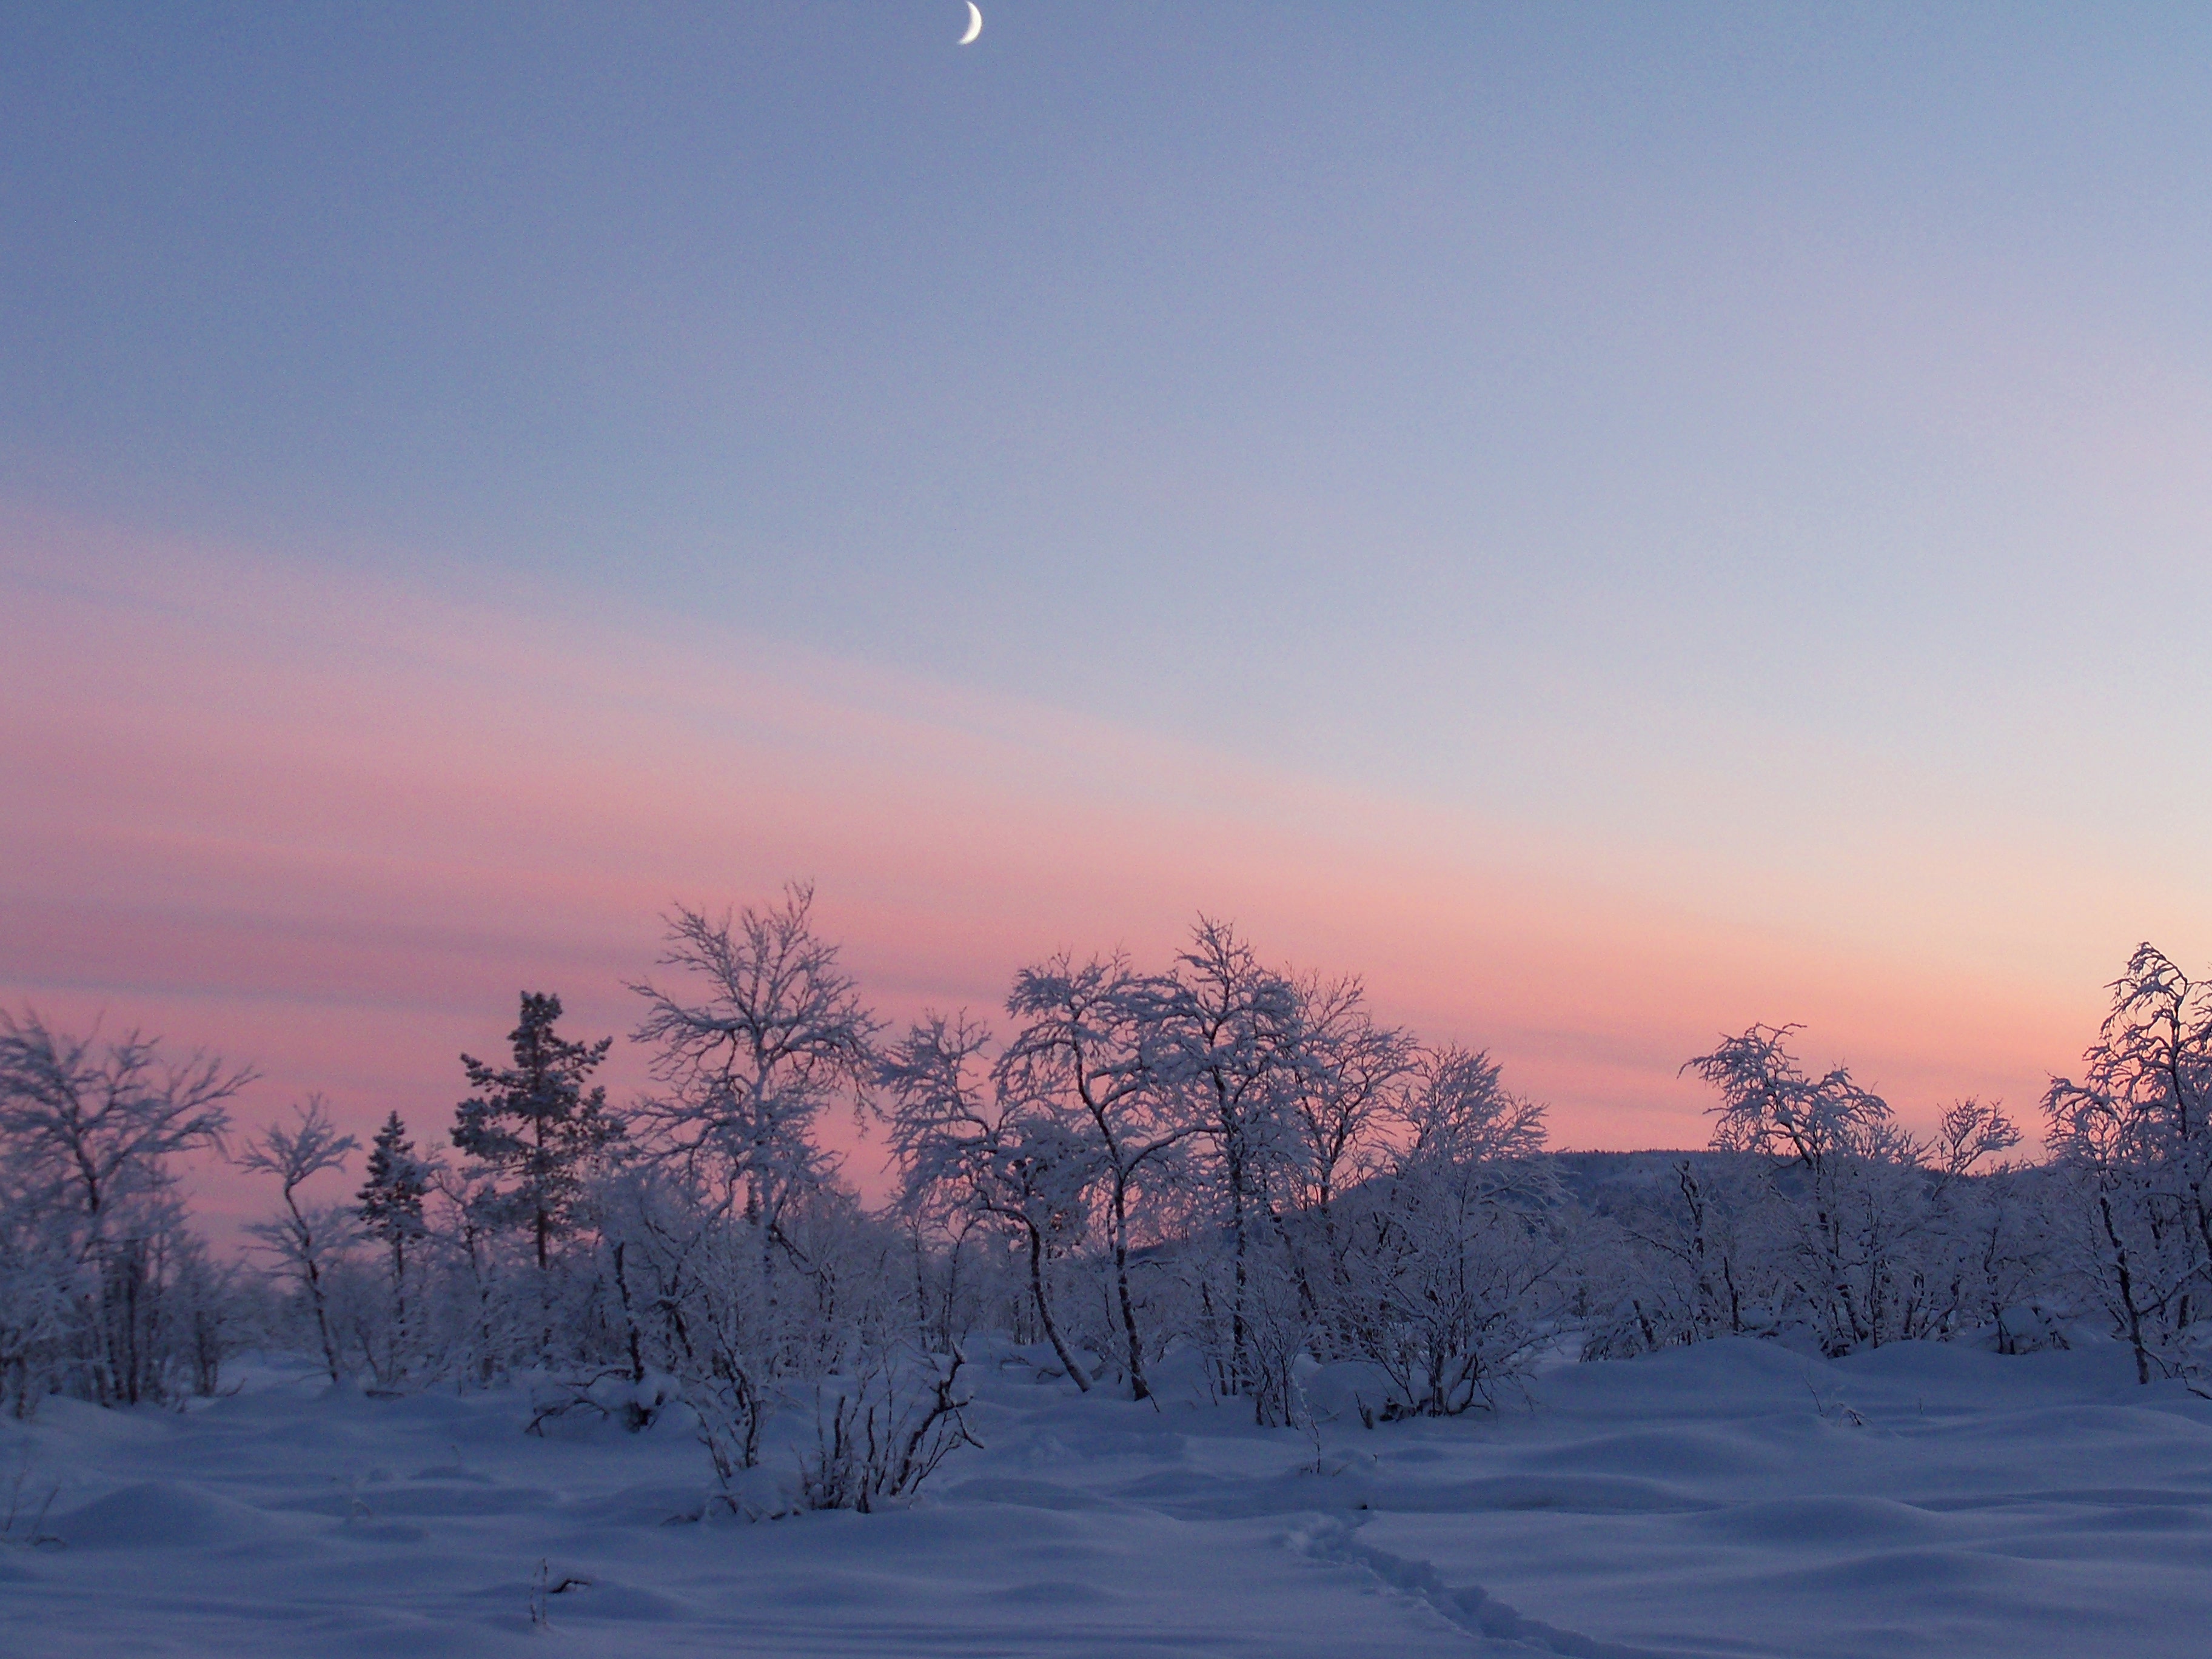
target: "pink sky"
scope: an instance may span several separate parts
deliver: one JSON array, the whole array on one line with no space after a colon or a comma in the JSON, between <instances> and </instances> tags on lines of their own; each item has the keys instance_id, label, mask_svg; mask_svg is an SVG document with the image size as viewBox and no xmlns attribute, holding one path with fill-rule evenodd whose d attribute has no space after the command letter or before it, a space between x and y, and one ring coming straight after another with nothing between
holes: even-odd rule
<instances>
[{"instance_id":1,"label":"pink sky","mask_svg":"<svg viewBox=\"0 0 2212 1659\"><path fill-rule=\"evenodd\" d=\"M1794 878L1601 834L1564 836L1252 763L1070 714L805 653L711 623L617 613L556 593L449 595L226 548L167 545L22 512L0 519L0 568L11 611L0 741L10 793L0 825L0 995L75 1025L98 1017L256 1062L265 1074L238 1110L250 1126L314 1088L358 1131L394 1109L437 1138L460 1091L457 1052L496 1053L520 988L557 990L577 1034L627 1033L634 1010L622 981L649 971L665 907L769 900L787 876L817 881L819 915L880 1012L900 1019L928 1006L993 1008L1014 967L1058 948L1122 945L1159 963L1200 908L1235 919L1267 953L1299 967L1362 973L1386 1018L1493 1050L1515 1087L1550 1103L1554 1142L1576 1148L1699 1145L1704 1097L1675 1074L1681 1060L1753 1021L1802 1021L1808 1060L1846 1059L1916 1124L1961 1093L2002 1097L2030 1128L2046 1073L2068 1067L2094 1029L2105 981L2159 911L2150 891L1990 837L1899 853L1887 883ZM219 1213L256 1201L234 1176L211 1169L200 1178ZM620 1043L608 1074L618 1094L641 1080L636 1055ZM860 1144L849 1166L866 1190L879 1187L876 1154Z\"/></svg>"}]
</instances>

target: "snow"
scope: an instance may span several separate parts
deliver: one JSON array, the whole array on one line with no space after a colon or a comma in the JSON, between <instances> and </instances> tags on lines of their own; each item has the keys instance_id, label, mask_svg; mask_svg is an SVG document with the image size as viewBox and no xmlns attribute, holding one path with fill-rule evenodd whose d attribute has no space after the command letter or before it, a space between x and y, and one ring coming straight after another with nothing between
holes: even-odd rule
<instances>
[{"instance_id":1,"label":"snow","mask_svg":"<svg viewBox=\"0 0 2212 1659\"><path fill-rule=\"evenodd\" d=\"M1158 1405L1081 1396L1012 1349L977 1344L971 1421L987 1449L957 1454L918 1503L884 1514L692 1521L710 1484L704 1455L676 1413L640 1435L594 1421L528 1437L524 1390L380 1399L322 1385L289 1362L258 1363L239 1393L184 1413L108 1413L54 1398L33 1424L0 1427L0 1651L27 1656L584 1654L1347 1656L1441 1654L2191 1656L2212 1644L2212 1406L2166 1384L2142 1389L2112 1346L2006 1358L1958 1345L1904 1344L1832 1364L1771 1345L1733 1340L1545 1373L1533 1403L1487 1417L1361 1426L1348 1410L1308 1436L1250 1427L1244 1407L1206 1402L1194 1365L1168 1361ZM1343 1402L1357 1375L1320 1374L1310 1397Z\"/></svg>"}]
</instances>

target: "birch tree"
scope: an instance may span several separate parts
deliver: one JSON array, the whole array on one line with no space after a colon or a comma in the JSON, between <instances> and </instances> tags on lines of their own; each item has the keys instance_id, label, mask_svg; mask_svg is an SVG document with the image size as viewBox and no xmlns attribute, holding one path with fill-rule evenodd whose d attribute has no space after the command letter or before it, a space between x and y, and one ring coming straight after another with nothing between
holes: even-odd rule
<instances>
[{"instance_id":1,"label":"birch tree","mask_svg":"<svg viewBox=\"0 0 2212 1659\"><path fill-rule=\"evenodd\" d=\"M125 1201L166 1190L174 1180L169 1161L180 1154L220 1146L228 1123L228 1103L257 1076L251 1067L230 1066L198 1050L179 1061L162 1055L159 1041L134 1031L104 1043L96 1030L81 1038L54 1030L33 1010L18 1016L0 1009L0 1144L35 1200L82 1215L95 1238L104 1236L109 1219Z\"/></svg>"},{"instance_id":2,"label":"birch tree","mask_svg":"<svg viewBox=\"0 0 2212 1659\"><path fill-rule=\"evenodd\" d=\"M2077 1195L2084 1225L2076 1228L2084 1275L2131 1349L2139 1381L2204 1370L2201 1329L2212 1312L2212 981L2193 980L2154 946L2144 942L2112 986L2112 1007L2088 1052L2081 1081L2054 1078L2044 1101L2050 1143Z\"/></svg>"},{"instance_id":3,"label":"birch tree","mask_svg":"<svg viewBox=\"0 0 2212 1659\"><path fill-rule=\"evenodd\" d=\"M1684 1066L1717 1089L1713 1149L1754 1156L1765 1164L1772 1205L1789 1218L1796 1300L1826 1352L1832 1354L1946 1333L1972 1298L1955 1253L1965 1247L1966 1230L1947 1212L1949 1188L1978 1161L2017 1143L2018 1133L1995 1105L1962 1101L1948 1111L1933 1140L1919 1139L1899 1126L1888 1102L1859 1084L1842 1064L1816 1076L1806 1071L1785 1045L1797 1027L1755 1025Z\"/></svg>"},{"instance_id":4,"label":"birch tree","mask_svg":"<svg viewBox=\"0 0 2212 1659\"><path fill-rule=\"evenodd\" d=\"M1544 1146L1544 1109L1504 1089L1499 1067L1486 1054L1453 1047L1418 1054L1392 1101L1403 1139L1389 1175L1362 1188L1350 1219L1354 1235L1346 1263L1356 1306L1351 1333L1361 1352L1384 1368L1395 1382L1401 1412L1449 1416L1496 1403L1499 1386L1525 1377L1545 1334L1565 1255L1549 1218L1557 1208L1555 1183L1538 1158Z\"/></svg>"},{"instance_id":5,"label":"birch tree","mask_svg":"<svg viewBox=\"0 0 2212 1659\"><path fill-rule=\"evenodd\" d=\"M866 1009L835 946L813 931L811 886L794 883L775 909L748 907L718 918L684 906L672 911L661 964L682 975L676 981L640 981L630 988L647 1005L635 1038L650 1048L657 1091L640 1111L656 1139L655 1151L739 1214L751 1236L761 1294L772 1316L776 1304L776 1255L800 1255L787 1223L795 1206L828 1188L836 1166L815 1137L815 1125L823 1111L840 1103L860 1109L868 1097L880 1024Z\"/></svg>"},{"instance_id":6,"label":"birch tree","mask_svg":"<svg viewBox=\"0 0 2212 1659\"><path fill-rule=\"evenodd\" d=\"M1418 1052L1408 1034L1375 1021L1360 981L1350 976L1334 979L1306 978L1296 982L1297 1035L1289 1075L1290 1099L1281 1166L1294 1273L1323 1358L1351 1352L1345 1317L1346 1236L1339 1213L1342 1195L1384 1168L1391 1104Z\"/></svg>"},{"instance_id":7,"label":"birch tree","mask_svg":"<svg viewBox=\"0 0 2212 1659\"><path fill-rule=\"evenodd\" d=\"M1187 1093L1181 1111L1208 1152L1209 1185L1226 1226L1230 1255L1230 1344L1224 1379L1228 1393L1242 1394L1255 1386L1249 1307L1255 1249L1267 1228L1269 1171L1280 1162L1285 1146L1297 1020L1297 1000L1288 979L1262 964L1249 945L1230 925L1201 915L1165 987L1158 1018L1160 1061L1169 1078Z\"/></svg>"},{"instance_id":8,"label":"birch tree","mask_svg":"<svg viewBox=\"0 0 2212 1659\"><path fill-rule=\"evenodd\" d=\"M931 1015L915 1024L884 1057L881 1073L890 1144L902 1176L902 1202L912 1213L937 1218L951 1212L978 1217L1016 1234L1027 1258L1029 1293L1040 1325L1066 1373L1086 1393L1093 1381L1064 1335L1048 1285L1050 1264L1082 1241L1084 1194L1097 1170L1084 1144L1052 1119L1024 1105L990 1072L987 1059L994 1045L988 1030L965 1018Z\"/></svg>"},{"instance_id":9,"label":"birch tree","mask_svg":"<svg viewBox=\"0 0 2212 1659\"><path fill-rule=\"evenodd\" d=\"M1101 1198L1115 1307L1120 1321L1132 1399L1150 1397L1144 1367L1144 1344L1129 1279L1133 1219L1147 1181L1164 1185L1171 1179L1173 1158L1200 1126L1177 1117L1163 1075L1162 1011L1174 988L1134 969L1124 954L1117 952L1078 963L1067 952L1018 972L1006 1009L1021 1024L994 1069L1012 1102L1059 1126L1095 1164Z\"/></svg>"},{"instance_id":10,"label":"birch tree","mask_svg":"<svg viewBox=\"0 0 2212 1659\"><path fill-rule=\"evenodd\" d=\"M329 1378L335 1384L342 1376L341 1357L330 1310L330 1273L336 1259L356 1235L356 1218L337 1206L303 1204L299 1189L324 1170L339 1170L358 1144L354 1137L337 1133L321 1097L311 1094L305 1103L293 1108L296 1121L291 1128L274 1124L246 1145L238 1163L242 1170L272 1176L279 1183L283 1212L273 1219L249 1224L246 1231L276 1257L282 1270L294 1277L308 1304Z\"/></svg>"},{"instance_id":11,"label":"birch tree","mask_svg":"<svg viewBox=\"0 0 2212 1659\"><path fill-rule=\"evenodd\" d=\"M0 1009L0 1156L18 1229L32 1231L10 1251L46 1276L34 1305L54 1381L106 1405L167 1397L170 1374L182 1360L171 1295L179 1269L196 1261L173 1193L175 1159L222 1147L231 1100L256 1079L253 1070L197 1050L179 1060L136 1029L113 1040L58 1030L27 1007L21 1015ZM55 1297L66 1297L66 1312L56 1313Z\"/></svg>"}]
</instances>

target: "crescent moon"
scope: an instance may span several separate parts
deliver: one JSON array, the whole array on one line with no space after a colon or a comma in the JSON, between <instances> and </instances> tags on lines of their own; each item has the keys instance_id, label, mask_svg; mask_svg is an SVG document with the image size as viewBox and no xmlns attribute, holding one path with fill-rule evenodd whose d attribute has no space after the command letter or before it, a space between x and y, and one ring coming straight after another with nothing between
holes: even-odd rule
<instances>
[{"instance_id":1,"label":"crescent moon","mask_svg":"<svg viewBox=\"0 0 2212 1659\"><path fill-rule=\"evenodd\" d=\"M973 0L968 0L968 9L970 15L969 22L966 32L957 43L964 46L973 43L980 35L982 27L982 16L979 8Z\"/></svg>"}]
</instances>

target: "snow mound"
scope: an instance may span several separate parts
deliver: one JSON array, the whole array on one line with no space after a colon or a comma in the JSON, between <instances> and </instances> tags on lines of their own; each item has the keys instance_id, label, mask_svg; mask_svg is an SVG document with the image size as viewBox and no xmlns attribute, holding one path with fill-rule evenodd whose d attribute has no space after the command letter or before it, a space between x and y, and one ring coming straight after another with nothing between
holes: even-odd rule
<instances>
[{"instance_id":1,"label":"snow mound","mask_svg":"<svg viewBox=\"0 0 2212 1659\"><path fill-rule=\"evenodd\" d=\"M1786 1498L1743 1504L1721 1511L1701 1515L1690 1522L1699 1532L1714 1539L1777 1548L1852 1548L1879 1545L1899 1546L1922 1542L1950 1543L1967 1534L1968 1529L1927 1510L1884 1498L1826 1496Z\"/></svg>"},{"instance_id":2,"label":"snow mound","mask_svg":"<svg viewBox=\"0 0 2212 1659\"><path fill-rule=\"evenodd\" d=\"M280 1534L283 1528L264 1512L197 1487L164 1481L146 1481L122 1488L51 1520L47 1529L70 1549L213 1548L260 1542Z\"/></svg>"}]
</instances>

